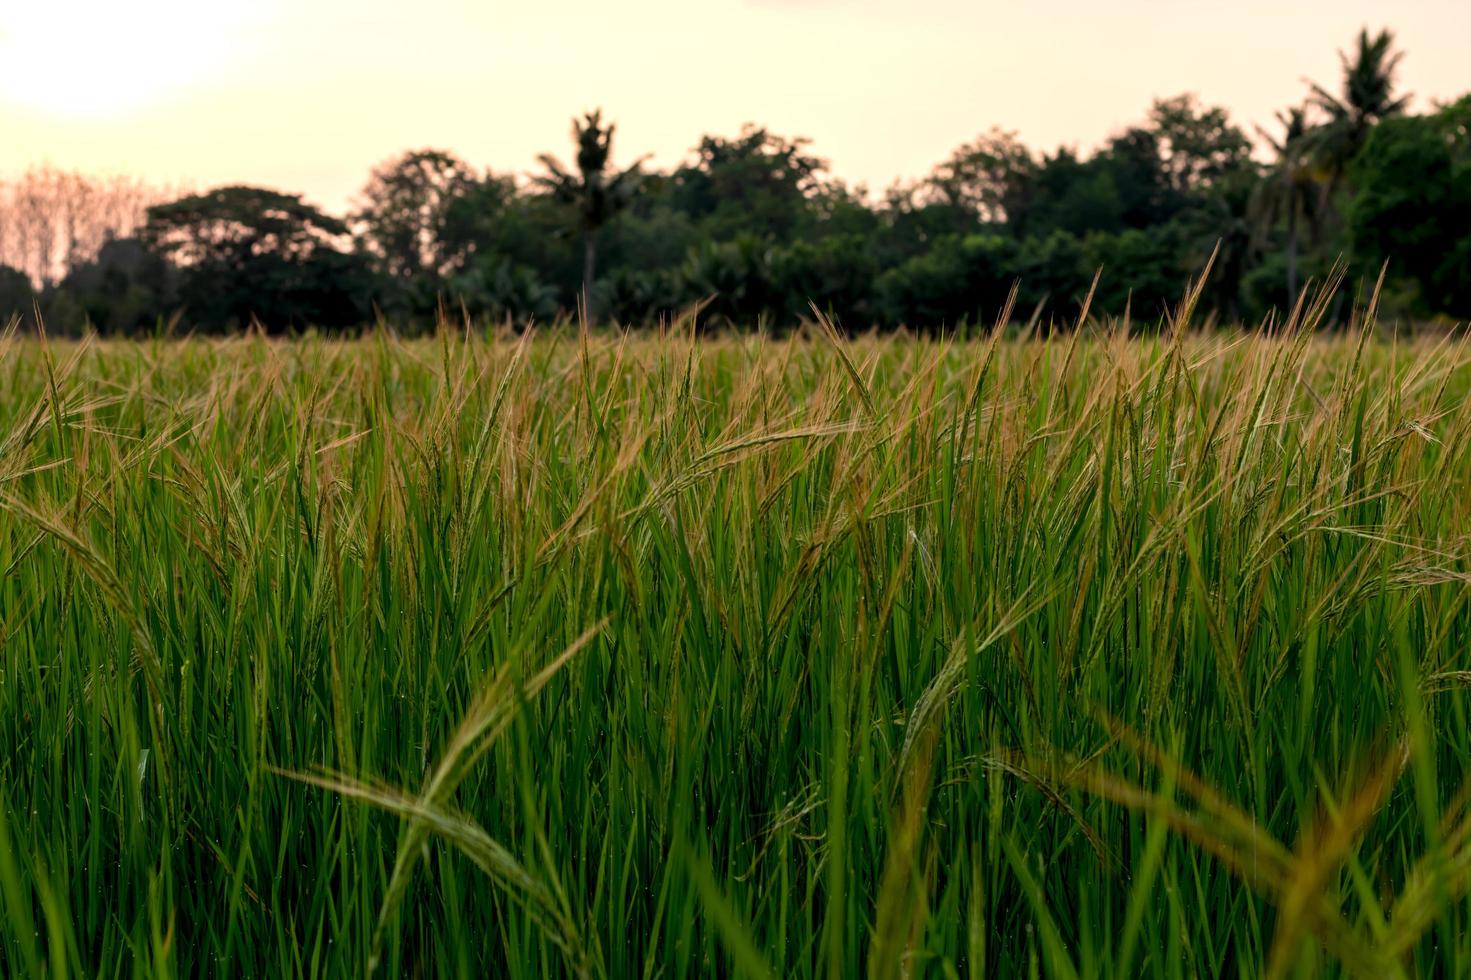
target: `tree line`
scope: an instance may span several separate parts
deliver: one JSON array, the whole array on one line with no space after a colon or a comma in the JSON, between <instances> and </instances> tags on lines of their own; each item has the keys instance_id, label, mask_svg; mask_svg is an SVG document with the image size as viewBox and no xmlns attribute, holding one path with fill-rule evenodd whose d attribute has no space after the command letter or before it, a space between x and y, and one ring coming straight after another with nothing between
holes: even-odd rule
<instances>
[{"instance_id":1,"label":"tree line","mask_svg":"<svg viewBox=\"0 0 1471 980\"><path fill-rule=\"evenodd\" d=\"M668 171L615 163L615 126L594 111L574 121L572 161L545 154L529 179L480 169L443 150L410 151L375 168L348 215L331 216L291 193L237 185L179 197L126 181L101 182L42 169L0 188L0 316L40 314L52 331L152 332L169 327L218 332L259 324L270 330L349 329L382 320L402 329L446 316L520 324L580 312L598 321L646 324L698 306L704 324L785 326L819 308L847 326L943 328L991 322L1005 306L1020 320L1070 321L1090 294L1093 312L1148 325L1179 300L1185 281L1210 266L1200 305L1221 321L1257 322L1289 308L1306 284L1342 273L1361 291L1388 269L1380 308L1405 319L1471 319L1471 94L1412 115L1394 80L1402 56L1389 32L1362 32L1342 58L1342 76L1333 88L1313 85L1260 136L1272 159L1257 160L1251 138L1225 111L1187 95L1155 101L1143 118L1088 155L1066 148L1040 154L995 128L957 149L925 178L874 195L836 179L806 141L749 125L733 136L704 136L684 163Z\"/></svg>"}]
</instances>

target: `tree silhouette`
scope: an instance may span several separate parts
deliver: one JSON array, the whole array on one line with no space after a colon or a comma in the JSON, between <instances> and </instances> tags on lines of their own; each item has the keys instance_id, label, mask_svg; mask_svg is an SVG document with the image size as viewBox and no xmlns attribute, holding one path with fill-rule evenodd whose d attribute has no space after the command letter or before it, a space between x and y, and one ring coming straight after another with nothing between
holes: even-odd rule
<instances>
[{"instance_id":1,"label":"tree silhouette","mask_svg":"<svg viewBox=\"0 0 1471 980\"><path fill-rule=\"evenodd\" d=\"M1327 120L1312 133L1313 156L1325 176L1323 192L1325 202L1329 201L1348 170L1349 164L1363 146L1371 129L1378 121L1402 113L1409 103L1410 95L1396 97L1394 75L1404 53L1395 50L1392 31L1384 30L1371 37L1365 29L1358 36L1354 53L1339 52L1344 75L1340 94L1335 95L1318 84L1312 84L1312 102L1327 115Z\"/></svg>"},{"instance_id":2,"label":"tree silhouette","mask_svg":"<svg viewBox=\"0 0 1471 980\"><path fill-rule=\"evenodd\" d=\"M972 141L957 148L947 160L937 166L926 182L930 196L942 203L973 213L981 220L990 222L1019 221L1023 218L1032 181L1038 168L1038 162L1030 149L1020 142L1015 133L995 128Z\"/></svg>"},{"instance_id":3,"label":"tree silhouette","mask_svg":"<svg viewBox=\"0 0 1471 980\"><path fill-rule=\"evenodd\" d=\"M408 152L375 168L359 197L359 209L350 217L356 228L359 247L373 257L376 265L389 275L406 280L444 277L458 257L448 246L446 228L452 205L478 187L478 175L468 165L447 151L430 149Z\"/></svg>"},{"instance_id":4,"label":"tree silhouette","mask_svg":"<svg viewBox=\"0 0 1471 980\"><path fill-rule=\"evenodd\" d=\"M1282 129L1281 138L1275 138L1259 126L1256 130L1274 151L1275 161L1265 180L1258 184L1252 202L1253 214L1263 231L1271 231L1281 220L1286 222L1286 280L1288 303L1294 302L1298 291L1298 258L1301 233L1305 224L1311 236L1316 227L1316 168L1311 156L1309 106L1296 106L1276 114Z\"/></svg>"},{"instance_id":5,"label":"tree silhouette","mask_svg":"<svg viewBox=\"0 0 1471 980\"><path fill-rule=\"evenodd\" d=\"M349 236L346 224L292 195L252 186L228 186L150 208L141 237L145 244L176 267L180 278L178 299L193 323L212 330L244 326L256 320L274 331L309 326L342 327L366 322L375 299L376 285L364 256L342 250Z\"/></svg>"},{"instance_id":6,"label":"tree silhouette","mask_svg":"<svg viewBox=\"0 0 1471 980\"><path fill-rule=\"evenodd\" d=\"M1352 254L1363 272L1372 276L1380 263L1392 260L1390 272L1396 284L1409 287L1398 299L1419 313L1441 313L1463 320L1471 316L1471 235L1466 232L1471 226L1471 94L1428 115L1390 117L1374 127L1350 171L1355 196L1346 219Z\"/></svg>"},{"instance_id":7,"label":"tree silhouette","mask_svg":"<svg viewBox=\"0 0 1471 980\"><path fill-rule=\"evenodd\" d=\"M643 182L642 158L623 170L610 169L610 162L615 125L603 125L600 109L573 120L572 136L577 148L575 173L550 154L543 154L538 159L548 172L534 178L535 182L561 201L576 210L583 246L583 301L588 317L592 318L592 287L595 281L598 237L603 228L630 204Z\"/></svg>"}]
</instances>

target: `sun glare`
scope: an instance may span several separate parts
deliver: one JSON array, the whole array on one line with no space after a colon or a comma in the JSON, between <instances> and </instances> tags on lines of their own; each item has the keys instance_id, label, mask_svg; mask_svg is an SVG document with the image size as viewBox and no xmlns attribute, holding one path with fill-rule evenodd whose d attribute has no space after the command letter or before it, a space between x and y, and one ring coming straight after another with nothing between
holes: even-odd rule
<instances>
[{"instance_id":1,"label":"sun glare","mask_svg":"<svg viewBox=\"0 0 1471 980\"><path fill-rule=\"evenodd\" d=\"M125 4L109 0L49 0L45 3L12 6L0 16L0 100L47 114L93 117L115 115L180 93L213 74L238 50L238 39L249 13L258 13L260 5L241 0L137 0Z\"/></svg>"}]
</instances>

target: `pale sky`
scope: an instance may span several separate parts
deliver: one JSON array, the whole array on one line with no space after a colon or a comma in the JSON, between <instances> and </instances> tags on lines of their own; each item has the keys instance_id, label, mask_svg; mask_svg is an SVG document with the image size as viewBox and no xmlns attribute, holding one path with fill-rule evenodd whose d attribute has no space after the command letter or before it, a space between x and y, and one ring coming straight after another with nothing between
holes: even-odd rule
<instances>
[{"instance_id":1,"label":"pale sky","mask_svg":"<svg viewBox=\"0 0 1471 980\"><path fill-rule=\"evenodd\" d=\"M539 0L0 0L0 178L41 162L103 175L128 174L162 184L258 183L300 193L330 209L342 209L375 164L406 148L440 147L499 172L530 172L539 151L568 156L570 117L599 105L618 125L616 156L623 161L649 151L661 168L679 163L703 133L733 135L749 120L783 135L807 135L838 176L880 190L897 178L919 178L958 145L994 125L1014 130L1035 149L1072 145L1087 149L1144 115L1152 98L1190 91L1227 108L1246 129L1303 97L1307 77L1338 87L1338 57L1362 26L1392 28L1406 53L1399 79L1420 106L1471 91L1471 3L1466 0L1242 0L1234 3L1193 0L1014 0Z\"/></svg>"}]
</instances>

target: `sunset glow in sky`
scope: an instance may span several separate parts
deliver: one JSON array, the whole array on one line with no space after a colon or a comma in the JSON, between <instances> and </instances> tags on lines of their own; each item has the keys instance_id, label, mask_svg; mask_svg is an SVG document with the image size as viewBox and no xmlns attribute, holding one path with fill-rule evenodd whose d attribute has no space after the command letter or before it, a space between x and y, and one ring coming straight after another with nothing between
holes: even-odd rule
<instances>
[{"instance_id":1,"label":"sunset glow in sky","mask_svg":"<svg viewBox=\"0 0 1471 980\"><path fill-rule=\"evenodd\" d=\"M704 133L732 134L750 120L784 135L806 135L839 176L880 189L896 179L920 177L957 145L994 125L1016 130L1032 147L1091 146L1143 115L1153 97L1195 91L1208 103L1225 105L1247 129L1303 96L1306 77L1337 87L1338 56L1362 26L1392 28L1406 54L1399 80L1421 106L1471 90L1471 4L1461 0L1244 2L1043 0L1028 3L944 0L546 0L526 4L503 0L8 0L0 5L0 177L40 162L102 174L131 174L162 184L259 183L295 191L331 208L343 207L373 165L403 149L435 145L498 171L527 172L540 151L566 155L569 118L599 105L618 123L618 158L653 152L656 166L673 166Z\"/></svg>"}]
</instances>

